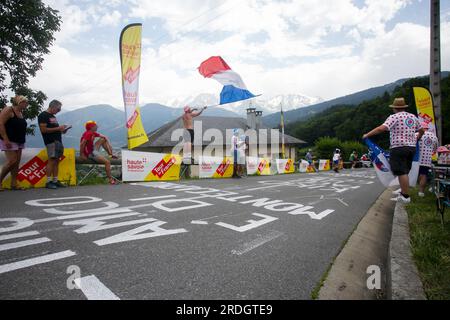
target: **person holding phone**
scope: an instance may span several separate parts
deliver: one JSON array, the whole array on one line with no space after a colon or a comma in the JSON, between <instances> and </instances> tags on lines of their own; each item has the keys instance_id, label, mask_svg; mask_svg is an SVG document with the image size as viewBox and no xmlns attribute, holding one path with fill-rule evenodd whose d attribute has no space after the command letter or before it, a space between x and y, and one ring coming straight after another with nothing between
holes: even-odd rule
<instances>
[{"instance_id":1,"label":"person holding phone","mask_svg":"<svg viewBox=\"0 0 450 320\"><path fill-rule=\"evenodd\" d=\"M65 187L65 185L58 180L58 168L60 159L64 153L64 147L62 141L62 134L65 134L71 126L66 125L59 125L59 124L55 115L61 111L62 103L57 100L52 100L49 104L48 109L39 114L38 119L39 127L47 150L48 158L46 169L47 181L46 188L55 189Z\"/></svg>"}]
</instances>

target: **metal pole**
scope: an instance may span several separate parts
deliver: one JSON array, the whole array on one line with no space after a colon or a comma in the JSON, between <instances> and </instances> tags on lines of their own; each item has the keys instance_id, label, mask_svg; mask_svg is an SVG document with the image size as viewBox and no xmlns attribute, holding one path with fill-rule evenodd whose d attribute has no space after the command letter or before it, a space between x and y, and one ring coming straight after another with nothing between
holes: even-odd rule
<instances>
[{"instance_id":1,"label":"metal pole","mask_svg":"<svg viewBox=\"0 0 450 320\"><path fill-rule=\"evenodd\" d=\"M442 126L441 103L441 90L440 86L441 74L440 42L440 0L431 0L430 3L430 74L430 91L433 97L436 128L436 132L440 145L442 145Z\"/></svg>"}]
</instances>

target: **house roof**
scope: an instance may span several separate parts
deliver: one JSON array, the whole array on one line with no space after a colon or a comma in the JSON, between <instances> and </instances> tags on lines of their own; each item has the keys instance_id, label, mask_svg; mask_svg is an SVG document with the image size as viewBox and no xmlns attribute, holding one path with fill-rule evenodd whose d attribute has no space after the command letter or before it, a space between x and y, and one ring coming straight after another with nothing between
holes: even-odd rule
<instances>
[{"instance_id":1,"label":"house roof","mask_svg":"<svg viewBox=\"0 0 450 320\"><path fill-rule=\"evenodd\" d=\"M149 141L146 143L139 146L138 148L161 147L173 147L181 141L182 137L183 121L181 117L165 124L159 128L147 134ZM198 116L194 120L194 128L199 125L199 121L201 121L203 134L203 136L208 129L215 129L221 131L222 137L226 137L226 144L229 145L231 140L231 129L238 128L243 130L247 130L247 122L245 118L227 117ZM285 134L285 144L294 145L304 144L305 142L289 135ZM262 130L260 134L263 140L266 138L270 145L271 131ZM207 141L203 140L203 145L224 145L223 141ZM268 126L262 125L262 129L270 129ZM278 143L281 143L281 132L279 135ZM174 134L174 138L172 141L172 134ZM227 128L229 136L227 138ZM177 129L182 129L176 132ZM214 134L212 130L211 134Z\"/></svg>"}]
</instances>

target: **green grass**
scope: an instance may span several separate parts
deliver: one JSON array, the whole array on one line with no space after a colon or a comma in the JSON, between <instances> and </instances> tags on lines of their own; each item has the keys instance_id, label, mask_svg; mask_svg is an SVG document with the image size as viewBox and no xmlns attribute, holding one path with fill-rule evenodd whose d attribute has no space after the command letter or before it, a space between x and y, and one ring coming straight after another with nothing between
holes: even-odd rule
<instances>
[{"instance_id":1,"label":"green grass","mask_svg":"<svg viewBox=\"0 0 450 320\"><path fill-rule=\"evenodd\" d=\"M444 216L444 227L441 223L440 216L436 209L436 199L434 195L427 192L425 197L421 198L417 196L417 190L413 189L410 193L412 196L412 202L405 207L408 213L413 257L418 268L427 298L434 300L450 300L450 208L446 208Z\"/></svg>"}]
</instances>

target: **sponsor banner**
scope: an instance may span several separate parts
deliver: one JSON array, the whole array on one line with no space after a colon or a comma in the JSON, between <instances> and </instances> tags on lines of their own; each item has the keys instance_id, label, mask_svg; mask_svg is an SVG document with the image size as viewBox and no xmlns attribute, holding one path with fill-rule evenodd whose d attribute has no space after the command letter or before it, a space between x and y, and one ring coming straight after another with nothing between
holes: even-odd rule
<instances>
[{"instance_id":1,"label":"sponsor banner","mask_svg":"<svg viewBox=\"0 0 450 320\"><path fill-rule=\"evenodd\" d=\"M299 167L299 172L307 173L311 173L316 172L312 164L309 164L309 162L305 160L301 160Z\"/></svg>"},{"instance_id":2,"label":"sponsor banner","mask_svg":"<svg viewBox=\"0 0 450 320\"><path fill-rule=\"evenodd\" d=\"M431 94L427 88L421 87L413 87L413 89L418 118L421 123L424 122L428 124L428 131L432 132L433 134L437 135L436 125L435 121L433 100ZM437 153L432 154L432 160L435 161L437 160Z\"/></svg>"},{"instance_id":3,"label":"sponsor banner","mask_svg":"<svg viewBox=\"0 0 450 320\"><path fill-rule=\"evenodd\" d=\"M213 157L199 156L199 178L228 178L232 177L234 168L233 159L232 157Z\"/></svg>"},{"instance_id":4,"label":"sponsor banner","mask_svg":"<svg viewBox=\"0 0 450 320\"><path fill-rule=\"evenodd\" d=\"M159 181L180 180L181 156L174 154L167 154L122 150L122 177L123 181Z\"/></svg>"},{"instance_id":5,"label":"sponsor banner","mask_svg":"<svg viewBox=\"0 0 450 320\"><path fill-rule=\"evenodd\" d=\"M246 157L246 161L247 175L255 175L258 169L258 157Z\"/></svg>"},{"instance_id":6,"label":"sponsor banner","mask_svg":"<svg viewBox=\"0 0 450 320\"><path fill-rule=\"evenodd\" d=\"M134 148L148 141L148 138L143 127L139 104L139 79L141 59L141 40L142 24L130 24L123 29L120 38L120 52L122 76L122 81L123 95L126 117L126 123L128 143L128 149Z\"/></svg>"},{"instance_id":7,"label":"sponsor banner","mask_svg":"<svg viewBox=\"0 0 450 320\"><path fill-rule=\"evenodd\" d=\"M326 171L331 170L330 164L330 160L320 159L319 162L319 171Z\"/></svg>"},{"instance_id":8,"label":"sponsor banner","mask_svg":"<svg viewBox=\"0 0 450 320\"><path fill-rule=\"evenodd\" d=\"M259 175L272 175L271 168L270 163L271 165L271 159L269 158L258 158L258 162L256 174Z\"/></svg>"},{"instance_id":9,"label":"sponsor banner","mask_svg":"<svg viewBox=\"0 0 450 320\"><path fill-rule=\"evenodd\" d=\"M48 160L46 149L32 148L27 148L22 150L22 155L17 178L17 185L26 188L38 188L45 187L46 181L46 167ZM59 180L69 185L76 185L75 154L75 149L70 148L66 148L59 164L58 171L58 176ZM3 181L2 186L4 188L10 188L11 182L11 177L9 173ZM0 166L3 166L7 162L3 152L0 156Z\"/></svg>"},{"instance_id":10,"label":"sponsor banner","mask_svg":"<svg viewBox=\"0 0 450 320\"><path fill-rule=\"evenodd\" d=\"M295 172L295 168L294 163L292 159L276 159L277 169L278 174L284 174L293 173Z\"/></svg>"}]
</instances>

